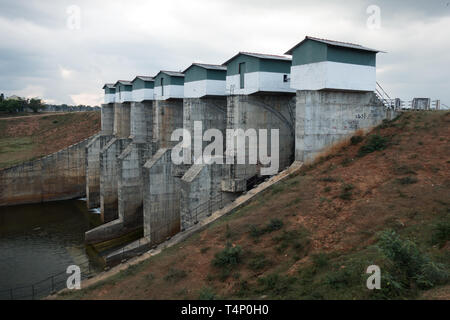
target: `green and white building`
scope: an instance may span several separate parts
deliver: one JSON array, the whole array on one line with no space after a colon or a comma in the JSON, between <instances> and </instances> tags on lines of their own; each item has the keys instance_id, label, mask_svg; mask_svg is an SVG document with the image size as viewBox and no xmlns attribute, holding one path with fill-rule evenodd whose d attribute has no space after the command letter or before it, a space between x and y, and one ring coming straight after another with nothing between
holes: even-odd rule
<instances>
[{"instance_id":1,"label":"green and white building","mask_svg":"<svg viewBox=\"0 0 450 320\"><path fill-rule=\"evenodd\" d=\"M134 80L131 81L132 85L132 98L134 102L140 102L144 101L153 100L154 98L154 79L153 77L145 76L136 76Z\"/></svg>"},{"instance_id":2,"label":"green and white building","mask_svg":"<svg viewBox=\"0 0 450 320\"><path fill-rule=\"evenodd\" d=\"M198 98L208 96L226 96L226 66L209 64L194 63L183 71L184 75L184 98Z\"/></svg>"},{"instance_id":3,"label":"green and white building","mask_svg":"<svg viewBox=\"0 0 450 320\"><path fill-rule=\"evenodd\" d=\"M237 94L243 94L247 95L259 92L295 92L290 85L290 78L291 58L284 56L244 52L240 52L234 56L223 64L227 67L226 86L227 93L232 95Z\"/></svg>"},{"instance_id":4,"label":"green and white building","mask_svg":"<svg viewBox=\"0 0 450 320\"><path fill-rule=\"evenodd\" d=\"M115 102L117 103L132 102L132 83L129 81L124 80L120 80L116 82L114 86L116 90L115 91Z\"/></svg>"},{"instance_id":5,"label":"green and white building","mask_svg":"<svg viewBox=\"0 0 450 320\"><path fill-rule=\"evenodd\" d=\"M297 90L322 90L326 89L333 90L368 91L375 91L376 85L376 54L381 51L364 47L360 45L315 38L307 36L305 39L285 53L292 55L291 80L291 87Z\"/></svg>"},{"instance_id":6,"label":"green and white building","mask_svg":"<svg viewBox=\"0 0 450 320\"><path fill-rule=\"evenodd\" d=\"M178 99L182 99L184 96L184 75L182 72L168 71L160 71L154 78L154 99L157 100Z\"/></svg>"},{"instance_id":7,"label":"green and white building","mask_svg":"<svg viewBox=\"0 0 450 320\"><path fill-rule=\"evenodd\" d=\"M105 104L114 103L115 101L115 89L114 84L106 84L103 86L104 94L104 102Z\"/></svg>"}]
</instances>

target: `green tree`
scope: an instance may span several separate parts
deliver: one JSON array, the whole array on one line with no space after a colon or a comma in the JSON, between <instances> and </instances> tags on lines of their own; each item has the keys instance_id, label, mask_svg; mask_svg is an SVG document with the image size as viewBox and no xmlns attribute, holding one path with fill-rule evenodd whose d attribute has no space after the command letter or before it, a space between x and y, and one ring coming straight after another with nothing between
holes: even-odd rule
<instances>
[{"instance_id":1,"label":"green tree","mask_svg":"<svg viewBox=\"0 0 450 320\"><path fill-rule=\"evenodd\" d=\"M43 108L43 105L41 99L30 99L28 103L28 107L33 110L33 112L37 113L39 110Z\"/></svg>"}]
</instances>

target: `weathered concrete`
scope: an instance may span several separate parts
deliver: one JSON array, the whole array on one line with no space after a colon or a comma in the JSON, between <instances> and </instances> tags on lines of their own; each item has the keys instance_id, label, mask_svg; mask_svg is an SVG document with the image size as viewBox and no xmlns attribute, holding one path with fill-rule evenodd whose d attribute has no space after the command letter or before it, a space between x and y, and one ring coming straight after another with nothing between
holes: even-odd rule
<instances>
[{"instance_id":1,"label":"weathered concrete","mask_svg":"<svg viewBox=\"0 0 450 320\"><path fill-rule=\"evenodd\" d=\"M145 101L141 102L131 102L130 119L130 138L132 138L134 143L151 143L153 139L153 124L154 118L153 116L154 112L153 101Z\"/></svg>"},{"instance_id":2,"label":"weathered concrete","mask_svg":"<svg viewBox=\"0 0 450 320\"><path fill-rule=\"evenodd\" d=\"M154 100L154 119L153 138L155 151L161 148L168 148L172 147L178 143L176 141L172 142L170 138L174 130L183 127L183 99L170 99L166 100Z\"/></svg>"},{"instance_id":3,"label":"weathered concrete","mask_svg":"<svg viewBox=\"0 0 450 320\"><path fill-rule=\"evenodd\" d=\"M272 156L270 153L271 129L279 129L279 164L278 171L282 170L289 166L292 162L294 157L294 140L295 134L294 130L295 120L295 96L292 94L266 94L261 93L252 95L237 95L229 96L227 100L227 129L242 129L245 131L248 129L255 129L257 134L259 135L259 129L267 129L268 138L267 136L267 155ZM234 192L245 191L246 180L256 175L260 175L261 163L249 164L249 156L250 147L247 138L245 146L246 164L236 164L236 158L234 164L225 166L227 178L225 178L222 184L222 189L225 191ZM238 151L237 140L235 136L234 141L234 149L235 155ZM260 150L252 150L257 156ZM229 149L230 141L227 141L227 149ZM258 145L252 148L258 148L259 142L259 136L258 137Z\"/></svg>"},{"instance_id":4,"label":"weathered concrete","mask_svg":"<svg viewBox=\"0 0 450 320\"><path fill-rule=\"evenodd\" d=\"M147 160L152 156L152 145L148 143L133 143L130 144L118 158L118 206L119 218L123 221L125 225L136 226L142 226L143 218L143 187L144 165Z\"/></svg>"},{"instance_id":5,"label":"weathered concrete","mask_svg":"<svg viewBox=\"0 0 450 320\"><path fill-rule=\"evenodd\" d=\"M106 135L100 134L92 139L86 147L86 191L87 205L88 209L91 209L100 207L100 152L103 148L113 137L112 135Z\"/></svg>"},{"instance_id":6,"label":"weathered concrete","mask_svg":"<svg viewBox=\"0 0 450 320\"><path fill-rule=\"evenodd\" d=\"M34 203L71 199L84 196L86 191L86 170L85 165L86 151L86 147L94 137L91 137L62 150L37 160L26 162L6 169L0 170L0 206Z\"/></svg>"},{"instance_id":7,"label":"weathered concrete","mask_svg":"<svg viewBox=\"0 0 450 320\"><path fill-rule=\"evenodd\" d=\"M113 134L118 138L129 138L130 134L130 117L131 105L128 101L123 103L114 103L114 125Z\"/></svg>"},{"instance_id":8,"label":"weathered concrete","mask_svg":"<svg viewBox=\"0 0 450 320\"><path fill-rule=\"evenodd\" d=\"M111 139L100 152L100 204L102 221L106 223L118 218L118 157L125 149L131 141L130 139L121 139L114 137L116 138Z\"/></svg>"},{"instance_id":9,"label":"weathered concrete","mask_svg":"<svg viewBox=\"0 0 450 320\"><path fill-rule=\"evenodd\" d=\"M248 204L253 198L273 185L288 178L289 176L298 172L302 166L301 162L295 161L288 169L281 172L279 174L260 184L255 188L231 202L224 207L215 211L213 214L201 220L196 224L190 228L180 232L167 241L163 242L157 246L151 244L148 237L144 237L122 248L116 250L110 253L105 258L106 265L113 265L126 259L132 258L131 260L121 264L91 279L87 280L82 283L82 287L85 288L93 284L106 279L131 265L134 265L160 253L166 248L172 247L196 233L202 231L209 225L221 217L231 214ZM154 249L148 250L150 246Z\"/></svg>"},{"instance_id":10,"label":"weathered concrete","mask_svg":"<svg viewBox=\"0 0 450 320\"><path fill-rule=\"evenodd\" d=\"M175 166L171 159L171 149L163 148L158 150L154 156L145 164L144 181L144 237L149 238L152 243L159 243L166 240L166 238L175 235L180 229L180 205L179 201L180 197L179 178L174 177Z\"/></svg>"},{"instance_id":11,"label":"weathered concrete","mask_svg":"<svg viewBox=\"0 0 450 320\"><path fill-rule=\"evenodd\" d=\"M200 147L202 152L210 142L203 140L204 131L211 129L216 129L220 131L225 139L226 133L225 134L226 128L227 101L226 97L204 97L202 98L184 98L183 105L183 128L189 131L191 136L192 164L195 160L194 157L194 140L203 141L202 145L197 147ZM201 122L202 131L197 132L194 129L194 124L199 122Z\"/></svg>"},{"instance_id":12,"label":"weathered concrete","mask_svg":"<svg viewBox=\"0 0 450 320\"><path fill-rule=\"evenodd\" d=\"M181 195L180 204L181 228L183 230L188 229L199 221L225 205L227 203L235 198L233 193L222 192L221 187L221 182L223 178L222 173L222 169L223 165L214 163L212 164L195 164L185 173L180 182Z\"/></svg>"},{"instance_id":13,"label":"weathered concrete","mask_svg":"<svg viewBox=\"0 0 450 320\"><path fill-rule=\"evenodd\" d=\"M108 104L102 104L101 115L101 133L104 135L112 135L114 131L114 105L115 104L112 103Z\"/></svg>"},{"instance_id":14,"label":"weathered concrete","mask_svg":"<svg viewBox=\"0 0 450 320\"><path fill-rule=\"evenodd\" d=\"M114 104L103 104L101 110L101 132L90 141L86 148L86 189L87 207L91 209L100 207L100 152L107 143L113 138L114 124Z\"/></svg>"},{"instance_id":15,"label":"weathered concrete","mask_svg":"<svg viewBox=\"0 0 450 320\"><path fill-rule=\"evenodd\" d=\"M296 135L295 154L296 160L304 162L310 162L315 159L328 148L352 136L356 131L361 130L366 131L381 123L383 119L390 117L394 117L394 110L388 110L376 97L374 93L370 92L315 91L297 91L296 110Z\"/></svg>"}]
</instances>

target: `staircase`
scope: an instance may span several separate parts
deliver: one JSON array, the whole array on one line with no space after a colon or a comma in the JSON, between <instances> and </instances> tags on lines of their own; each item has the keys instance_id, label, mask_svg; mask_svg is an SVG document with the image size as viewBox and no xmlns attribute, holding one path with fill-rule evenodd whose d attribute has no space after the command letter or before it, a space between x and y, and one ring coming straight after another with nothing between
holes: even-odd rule
<instances>
[{"instance_id":1,"label":"staircase","mask_svg":"<svg viewBox=\"0 0 450 320\"><path fill-rule=\"evenodd\" d=\"M376 96L381 103L387 108L394 109L396 109L396 100L398 99L392 99L386 92L381 85L377 82L376 83L376 87L375 92ZM397 106L398 109L401 106Z\"/></svg>"}]
</instances>

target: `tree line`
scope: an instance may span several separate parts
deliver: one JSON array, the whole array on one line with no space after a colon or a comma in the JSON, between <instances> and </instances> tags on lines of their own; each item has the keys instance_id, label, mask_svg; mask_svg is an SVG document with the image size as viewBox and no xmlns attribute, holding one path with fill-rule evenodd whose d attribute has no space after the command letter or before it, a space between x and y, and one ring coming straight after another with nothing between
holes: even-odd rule
<instances>
[{"instance_id":1,"label":"tree line","mask_svg":"<svg viewBox=\"0 0 450 320\"><path fill-rule=\"evenodd\" d=\"M3 92L0 96L0 112L10 113L14 113L23 112L30 109L34 112L37 112L44 107L42 100L37 98L27 99L23 98L11 99L5 99Z\"/></svg>"}]
</instances>

